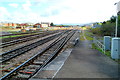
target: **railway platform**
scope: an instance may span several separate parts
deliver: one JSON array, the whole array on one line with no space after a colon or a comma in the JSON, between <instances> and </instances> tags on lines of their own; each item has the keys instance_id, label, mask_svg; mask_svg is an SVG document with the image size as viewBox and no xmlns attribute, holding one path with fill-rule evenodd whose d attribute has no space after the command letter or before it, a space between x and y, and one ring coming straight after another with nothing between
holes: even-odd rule
<instances>
[{"instance_id":1,"label":"railway platform","mask_svg":"<svg viewBox=\"0 0 120 80\"><path fill-rule=\"evenodd\" d=\"M119 69L118 69L119 67L117 63L117 62L114 61L105 55L96 50L92 49L90 43L91 45L91 41L90 41L84 40L86 41L79 41L76 45L72 51L70 55L63 66L60 70L56 75L55 78L100 78L104 79L109 78L109 79L111 78L118 79L120 75L119 74Z\"/></svg>"},{"instance_id":2,"label":"railway platform","mask_svg":"<svg viewBox=\"0 0 120 80\"><path fill-rule=\"evenodd\" d=\"M77 44L75 45L73 49L68 49L64 52L62 53L55 59L51 62L40 72L39 72L29 80L48 80L54 78L56 80L68 80L73 78L78 80L80 79L87 78L88 80L90 79L94 79L96 80L96 78L102 80L120 80L118 79L120 75L119 74L119 67L118 63L114 61L105 55L94 49L92 49L91 44L92 42L87 40L83 41L78 40Z\"/></svg>"}]
</instances>

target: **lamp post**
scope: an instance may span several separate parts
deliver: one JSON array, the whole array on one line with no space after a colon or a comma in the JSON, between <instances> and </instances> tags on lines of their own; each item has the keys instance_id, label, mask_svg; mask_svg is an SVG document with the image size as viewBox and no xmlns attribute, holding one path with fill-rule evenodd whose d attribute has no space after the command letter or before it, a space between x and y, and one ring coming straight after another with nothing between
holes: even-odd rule
<instances>
[{"instance_id":1,"label":"lamp post","mask_svg":"<svg viewBox=\"0 0 120 80\"><path fill-rule=\"evenodd\" d=\"M118 25L119 27L118 22L118 14L119 16L118 12L120 12L120 0L118 3L115 3L115 6L117 4L117 12L116 23L116 31L115 38L112 38L111 52L111 57L114 59L120 59L120 38L118 36Z\"/></svg>"},{"instance_id":2,"label":"lamp post","mask_svg":"<svg viewBox=\"0 0 120 80\"><path fill-rule=\"evenodd\" d=\"M118 33L117 35L118 31L118 13L120 10L120 1L116 3L113 5L117 5L116 14L117 14L116 17L116 28L115 33L115 37L117 37Z\"/></svg>"}]
</instances>

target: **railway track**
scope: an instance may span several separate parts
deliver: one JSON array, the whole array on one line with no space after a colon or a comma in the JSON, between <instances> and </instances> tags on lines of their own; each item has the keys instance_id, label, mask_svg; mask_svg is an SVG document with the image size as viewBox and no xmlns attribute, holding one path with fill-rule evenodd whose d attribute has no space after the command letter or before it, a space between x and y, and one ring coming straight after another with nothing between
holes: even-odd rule
<instances>
[{"instance_id":1,"label":"railway track","mask_svg":"<svg viewBox=\"0 0 120 80\"><path fill-rule=\"evenodd\" d=\"M32 51L33 50L37 49L36 48L36 46L39 50L38 46L39 48L40 46L39 44L41 44L42 45L43 44L44 46L44 42L46 46L46 41L49 45L50 43L48 42L52 42L48 40L51 40L52 38L55 39L53 38L57 37L57 35L60 37L69 31L64 31L66 32L58 33L56 34L58 35L53 34L53 36L45 38L43 38L43 39L39 41L35 42L35 44L33 43L32 45L30 44L22 47L8 52L1 54L0 55L1 60L0 65L1 63L0 69L1 67L1 71L5 69L6 70L7 69L9 71L13 70L13 69L25 61L34 55L35 53L34 52L36 51ZM39 43L38 45L38 43L36 42L40 42ZM31 51L33 52L31 54ZM22 59L20 59L21 56ZM12 67L13 65L14 67L14 68ZM55 40L52 41L53 42ZM2 76L1 74L0 76ZM28 48L25 48L26 47Z\"/></svg>"},{"instance_id":2,"label":"railway track","mask_svg":"<svg viewBox=\"0 0 120 80\"><path fill-rule=\"evenodd\" d=\"M32 32L28 32L20 33L12 34L8 34L0 35L0 37L7 36L19 35L26 34L37 33L40 31L34 32L30 31Z\"/></svg>"},{"instance_id":3,"label":"railway track","mask_svg":"<svg viewBox=\"0 0 120 80\"><path fill-rule=\"evenodd\" d=\"M38 70L42 70L42 68L48 64L51 60L55 58L62 49L64 46L73 35L74 35L75 31L72 31L70 32L66 35L62 37L60 36L56 41L52 43L41 51L42 52L39 52L35 55L20 65L11 71L4 70L3 73L6 72L8 73L2 77L1 80L17 79L27 79L31 78L34 74L38 72Z\"/></svg>"},{"instance_id":4,"label":"railway track","mask_svg":"<svg viewBox=\"0 0 120 80\"><path fill-rule=\"evenodd\" d=\"M0 54L1 61L0 59L1 63L3 63L10 60L11 59L25 53L26 52L34 48L36 48L36 47L41 45L51 40L52 40L60 35L62 33L58 33L58 34L48 37L34 43L29 44L21 47L7 52Z\"/></svg>"},{"instance_id":5,"label":"railway track","mask_svg":"<svg viewBox=\"0 0 120 80\"><path fill-rule=\"evenodd\" d=\"M37 33L38 34L31 35L18 39L7 42L5 42L0 44L0 48L8 47L9 46L20 43L28 41L42 37L44 37L44 36L56 33L57 32L50 32L52 33L47 34L49 33L45 34Z\"/></svg>"}]
</instances>

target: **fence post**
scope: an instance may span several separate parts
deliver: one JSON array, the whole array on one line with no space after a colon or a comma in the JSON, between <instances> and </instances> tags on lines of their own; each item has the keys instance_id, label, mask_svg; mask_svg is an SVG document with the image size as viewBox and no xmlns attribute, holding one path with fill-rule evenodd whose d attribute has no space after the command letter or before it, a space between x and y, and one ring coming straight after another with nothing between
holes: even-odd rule
<instances>
[{"instance_id":1,"label":"fence post","mask_svg":"<svg viewBox=\"0 0 120 80\"><path fill-rule=\"evenodd\" d=\"M93 44L94 42L96 46L96 39L97 38L93 37Z\"/></svg>"},{"instance_id":2,"label":"fence post","mask_svg":"<svg viewBox=\"0 0 120 80\"><path fill-rule=\"evenodd\" d=\"M108 36L104 36L104 46L105 46L104 50L110 50L111 41L110 38L112 37Z\"/></svg>"},{"instance_id":3,"label":"fence post","mask_svg":"<svg viewBox=\"0 0 120 80\"><path fill-rule=\"evenodd\" d=\"M111 49L112 47L111 52L111 57L114 59L120 59L120 38L112 38L112 44Z\"/></svg>"}]
</instances>

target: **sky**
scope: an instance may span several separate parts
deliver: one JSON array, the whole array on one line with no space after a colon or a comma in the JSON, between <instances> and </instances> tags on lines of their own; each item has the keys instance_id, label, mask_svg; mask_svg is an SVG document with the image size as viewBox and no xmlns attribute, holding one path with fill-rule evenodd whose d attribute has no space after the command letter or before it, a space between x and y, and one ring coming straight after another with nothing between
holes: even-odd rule
<instances>
[{"instance_id":1,"label":"sky","mask_svg":"<svg viewBox=\"0 0 120 80\"><path fill-rule=\"evenodd\" d=\"M95 22L102 22L108 20L109 20L112 15L116 15L116 6L114 4L120 0L0 0L0 22L6 22L23 23L29 22L30 23L47 22L53 22L55 24L83 24Z\"/></svg>"}]
</instances>

